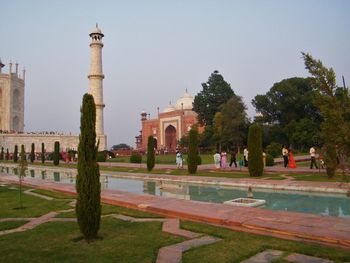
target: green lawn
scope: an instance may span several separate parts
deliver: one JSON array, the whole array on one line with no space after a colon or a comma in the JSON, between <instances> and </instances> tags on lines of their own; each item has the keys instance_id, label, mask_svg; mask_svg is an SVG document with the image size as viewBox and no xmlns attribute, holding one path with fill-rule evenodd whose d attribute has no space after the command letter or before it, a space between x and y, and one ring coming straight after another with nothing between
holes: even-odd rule
<instances>
[{"instance_id":1,"label":"green lawn","mask_svg":"<svg viewBox=\"0 0 350 263\"><path fill-rule=\"evenodd\" d=\"M128 262L155 262L159 249L164 246L184 241L184 238L161 232L162 222L151 222L137 223L127 222L108 217L103 217L99 234L99 239L89 243L85 242L82 238L76 222L51 222L40 225L34 229L23 232L0 236L0 262ZM219 227L186 221L182 221L181 227L191 231L203 233L222 238L221 242L189 250L184 254L183 262L238 262L266 249L279 249L288 253L295 252L327 258L339 262L350 261L350 252L342 249L300 242L288 241L271 237L260 236L242 232L238 232ZM40 215L39 210L43 213L61 208L58 204L66 204L72 198L62 193L39 190L35 191L56 198L50 201L33 196L23 195L23 201L25 208L21 209L22 214L12 214L16 207L18 199L13 193L19 191L9 189L3 186L0 193L2 204L0 215L13 215L10 217L20 217L24 215ZM143 217L158 216L117 206L103 205L103 214L115 213ZM0 230L14 228L26 222L0 222ZM61 214L66 218L67 213ZM37 204L35 210L33 203Z\"/></svg>"}]
</instances>

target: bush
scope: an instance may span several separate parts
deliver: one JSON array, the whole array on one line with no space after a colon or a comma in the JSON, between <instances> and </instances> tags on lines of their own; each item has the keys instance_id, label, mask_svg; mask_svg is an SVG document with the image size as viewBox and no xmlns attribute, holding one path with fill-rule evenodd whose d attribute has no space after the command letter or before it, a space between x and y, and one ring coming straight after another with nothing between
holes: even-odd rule
<instances>
[{"instance_id":1,"label":"bush","mask_svg":"<svg viewBox=\"0 0 350 263\"><path fill-rule=\"evenodd\" d=\"M31 145L30 161L32 164L34 162L35 158L35 145L33 142Z\"/></svg>"},{"instance_id":2,"label":"bush","mask_svg":"<svg viewBox=\"0 0 350 263\"><path fill-rule=\"evenodd\" d=\"M199 137L198 130L196 125L195 126L194 124L189 132L189 140L188 159L188 172L191 174L195 174L197 170L198 162L199 161L198 156L199 156L198 151Z\"/></svg>"},{"instance_id":3,"label":"bush","mask_svg":"<svg viewBox=\"0 0 350 263\"><path fill-rule=\"evenodd\" d=\"M155 153L154 146L155 138L154 140L153 136L149 136L148 139L147 156L147 170L150 171L154 168L155 164Z\"/></svg>"},{"instance_id":4,"label":"bush","mask_svg":"<svg viewBox=\"0 0 350 263\"><path fill-rule=\"evenodd\" d=\"M59 165L59 161L61 156L60 155L60 151L59 153L60 147L60 143L57 141L55 141L54 146L53 159L53 163L55 166Z\"/></svg>"},{"instance_id":5,"label":"bush","mask_svg":"<svg viewBox=\"0 0 350 263\"><path fill-rule=\"evenodd\" d=\"M105 152L106 151L101 151L97 153L96 160L98 162L106 162L106 158L107 156Z\"/></svg>"},{"instance_id":6,"label":"bush","mask_svg":"<svg viewBox=\"0 0 350 263\"><path fill-rule=\"evenodd\" d=\"M13 160L16 164L18 160L18 147L16 144L14 148Z\"/></svg>"},{"instance_id":7,"label":"bush","mask_svg":"<svg viewBox=\"0 0 350 263\"><path fill-rule=\"evenodd\" d=\"M274 157L270 154L266 154L266 166L274 166Z\"/></svg>"},{"instance_id":8,"label":"bush","mask_svg":"<svg viewBox=\"0 0 350 263\"><path fill-rule=\"evenodd\" d=\"M266 148L266 153L271 155L271 156L275 158L280 156L281 154L282 145L281 144L276 142L273 142L269 144Z\"/></svg>"},{"instance_id":9,"label":"bush","mask_svg":"<svg viewBox=\"0 0 350 263\"><path fill-rule=\"evenodd\" d=\"M201 165L202 163L202 159L200 155L198 155L197 158L197 165ZM189 162L188 157L187 155L186 162L188 163Z\"/></svg>"},{"instance_id":10,"label":"bush","mask_svg":"<svg viewBox=\"0 0 350 263\"><path fill-rule=\"evenodd\" d=\"M130 163L141 163L142 161L142 155L139 153L135 151L134 151L130 157Z\"/></svg>"},{"instance_id":11,"label":"bush","mask_svg":"<svg viewBox=\"0 0 350 263\"><path fill-rule=\"evenodd\" d=\"M248 168L250 175L255 177L258 176L262 176L263 172L263 161L262 140L262 131L261 127L257 124L254 124L249 127L248 138L248 153L249 151L248 160Z\"/></svg>"}]
</instances>

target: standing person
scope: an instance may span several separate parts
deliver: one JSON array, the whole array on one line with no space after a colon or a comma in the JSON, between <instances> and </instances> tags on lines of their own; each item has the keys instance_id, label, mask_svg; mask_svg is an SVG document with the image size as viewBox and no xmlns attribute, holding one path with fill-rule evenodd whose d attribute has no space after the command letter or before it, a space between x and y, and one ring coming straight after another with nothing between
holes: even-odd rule
<instances>
[{"instance_id":1,"label":"standing person","mask_svg":"<svg viewBox=\"0 0 350 263\"><path fill-rule=\"evenodd\" d=\"M287 168L288 164L288 150L285 145L284 147L283 145L282 154L284 162L284 167Z\"/></svg>"},{"instance_id":2,"label":"standing person","mask_svg":"<svg viewBox=\"0 0 350 263\"><path fill-rule=\"evenodd\" d=\"M226 169L227 165L227 153L224 151L222 151L221 156L221 168Z\"/></svg>"},{"instance_id":3,"label":"standing person","mask_svg":"<svg viewBox=\"0 0 350 263\"><path fill-rule=\"evenodd\" d=\"M183 168L183 160L181 152L179 150L177 151L176 152L176 160L177 168Z\"/></svg>"},{"instance_id":4,"label":"standing person","mask_svg":"<svg viewBox=\"0 0 350 263\"><path fill-rule=\"evenodd\" d=\"M314 147L313 146L311 147L309 152L310 152L311 161L310 165L310 169L314 169L313 168L314 165L317 170L318 168L316 161L316 151Z\"/></svg>"},{"instance_id":5,"label":"standing person","mask_svg":"<svg viewBox=\"0 0 350 263\"><path fill-rule=\"evenodd\" d=\"M231 167L234 162L235 167L237 168L236 156L236 152L234 148L232 148L231 153L231 160L229 166Z\"/></svg>"},{"instance_id":6,"label":"standing person","mask_svg":"<svg viewBox=\"0 0 350 263\"><path fill-rule=\"evenodd\" d=\"M247 167L248 167L248 152L249 154L247 147L245 147L243 152L244 160L244 166Z\"/></svg>"},{"instance_id":7,"label":"standing person","mask_svg":"<svg viewBox=\"0 0 350 263\"><path fill-rule=\"evenodd\" d=\"M263 151L262 155L263 159L263 166L265 169L266 165L266 153Z\"/></svg>"},{"instance_id":8,"label":"standing person","mask_svg":"<svg viewBox=\"0 0 350 263\"><path fill-rule=\"evenodd\" d=\"M221 157L218 151L213 155L214 160L215 168L219 169L220 167L220 163Z\"/></svg>"},{"instance_id":9,"label":"standing person","mask_svg":"<svg viewBox=\"0 0 350 263\"><path fill-rule=\"evenodd\" d=\"M294 159L294 155L293 157L292 151L293 150L289 149L289 155L288 166L289 168L293 168L293 169L297 167L296 164L295 160Z\"/></svg>"}]
</instances>

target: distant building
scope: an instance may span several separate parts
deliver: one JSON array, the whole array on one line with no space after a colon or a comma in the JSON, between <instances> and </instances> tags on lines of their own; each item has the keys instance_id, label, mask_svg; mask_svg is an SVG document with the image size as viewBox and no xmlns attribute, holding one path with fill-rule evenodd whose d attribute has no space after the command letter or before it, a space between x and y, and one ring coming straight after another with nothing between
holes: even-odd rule
<instances>
[{"instance_id":1,"label":"distant building","mask_svg":"<svg viewBox=\"0 0 350 263\"><path fill-rule=\"evenodd\" d=\"M13 72L13 65L10 61L9 66L9 73L4 73L2 69L5 65L0 61L0 131L7 131L24 132L24 98L25 76L25 70L23 70L22 77L18 71L18 63L15 64L15 72Z\"/></svg>"},{"instance_id":2,"label":"distant building","mask_svg":"<svg viewBox=\"0 0 350 263\"><path fill-rule=\"evenodd\" d=\"M9 63L9 73L3 73L2 69L5 65L0 62L0 146L12 153L15 145L19 146L24 145L27 152L31 150L31 144L34 143L36 152L41 152L41 144L44 143L46 152L52 152L56 141L60 141L60 151L77 150L79 141L79 135L65 134L57 132L48 131L38 132L24 132L24 96L25 74L24 69L21 77L18 71L18 63L15 64L15 72L13 72L12 63ZM99 150L107 150L107 137L104 133L104 125L103 110L105 106L103 99L103 83L104 75L102 69L102 52L103 44L102 39L104 36L100 29L96 26L89 35L91 39L90 46L90 69L88 77L89 79L89 94L93 95L96 106L96 135L99 142Z\"/></svg>"},{"instance_id":3,"label":"distant building","mask_svg":"<svg viewBox=\"0 0 350 263\"><path fill-rule=\"evenodd\" d=\"M185 135L187 135L193 124L197 124L197 113L192 110L193 106L193 97L186 91L183 96L173 106L170 102L163 112L159 113L156 119L150 119L148 114L144 111L141 114L141 122L142 128L139 135L135 137L136 141L136 149L139 151L147 151L148 136L153 136L156 141L156 148L158 151L171 152L175 152L178 145L178 141ZM203 129L199 127L200 133Z\"/></svg>"}]
</instances>

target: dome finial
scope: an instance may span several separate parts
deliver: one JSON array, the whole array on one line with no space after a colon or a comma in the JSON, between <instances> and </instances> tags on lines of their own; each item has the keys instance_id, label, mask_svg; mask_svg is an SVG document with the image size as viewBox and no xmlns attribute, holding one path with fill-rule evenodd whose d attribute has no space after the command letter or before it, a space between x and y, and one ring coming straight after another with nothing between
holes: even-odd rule
<instances>
[{"instance_id":1,"label":"dome finial","mask_svg":"<svg viewBox=\"0 0 350 263\"><path fill-rule=\"evenodd\" d=\"M98 23L96 21L96 28L98 28Z\"/></svg>"}]
</instances>

